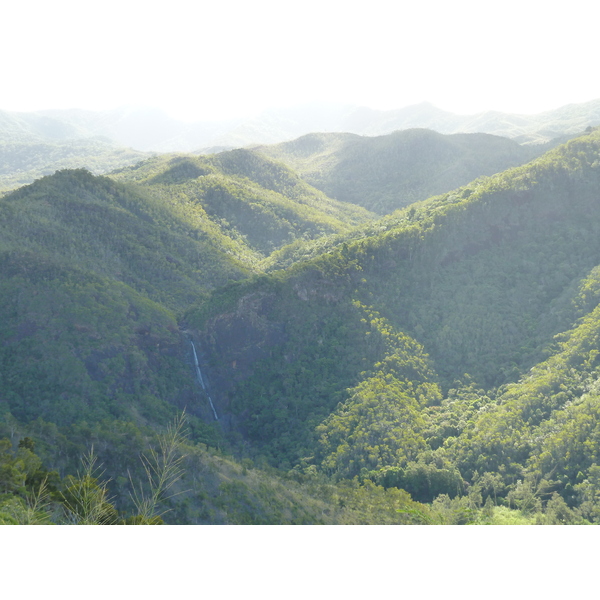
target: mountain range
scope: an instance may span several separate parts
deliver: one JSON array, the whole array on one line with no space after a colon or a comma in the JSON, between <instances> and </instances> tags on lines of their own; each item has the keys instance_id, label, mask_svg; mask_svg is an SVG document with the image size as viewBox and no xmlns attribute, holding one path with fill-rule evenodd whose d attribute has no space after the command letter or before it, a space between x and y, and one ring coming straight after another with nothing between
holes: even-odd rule
<instances>
[{"instance_id":1,"label":"mountain range","mask_svg":"<svg viewBox=\"0 0 600 600\"><path fill-rule=\"evenodd\" d=\"M59 170L0 197L0 522L206 523L600 523L599 340L600 322L600 132L585 119L577 136L560 119L546 129L573 139L532 145L485 133L444 134L421 128L365 137L352 133L310 133L292 141L207 154L144 154L100 177L83 168ZM25 144L59 145L90 134L83 112L69 122L26 119L3 113L3 124ZM414 114L433 116L431 107L421 106Z\"/></svg>"},{"instance_id":2,"label":"mountain range","mask_svg":"<svg viewBox=\"0 0 600 600\"><path fill-rule=\"evenodd\" d=\"M292 168L305 180L331 197L362 206L382 216L397 209L467 183L478 177L490 175L524 163L548 150L549 144L524 146L506 138L485 134L463 134L443 135L429 129L406 129L385 135L368 137L355 134L309 134L292 141L270 146L258 146L254 150L280 161Z\"/></svg>"},{"instance_id":3,"label":"mountain range","mask_svg":"<svg viewBox=\"0 0 600 600\"><path fill-rule=\"evenodd\" d=\"M306 134L321 133L349 133L369 137L381 137L396 131L423 128L446 134L457 133L485 133L513 139L520 144L537 146L532 156L548 148L544 145L560 143L588 127L600 124L600 100L568 106L535 115L512 115L492 111L470 116L455 115L425 103L391 111L379 111L357 106L312 104L293 108L268 110L251 119L234 119L226 121L186 123L172 118L159 109L125 107L108 111L50 110L27 113L0 111L0 192L13 189L64 168L86 168L96 175L105 174L119 167L133 164L157 152L193 152L199 154L210 154L229 149L291 141Z\"/></svg>"},{"instance_id":4,"label":"mountain range","mask_svg":"<svg viewBox=\"0 0 600 600\"><path fill-rule=\"evenodd\" d=\"M520 143L535 144L547 142L558 137L576 134L588 127L600 125L600 99L580 104L571 104L538 114L524 115L489 111L471 115L458 115L438 108L427 102L394 110L383 111L358 106L314 103L291 108L269 109L251 118L240 118L217 122L203 121L192 123L175 120L159 109L127 107L105 111L65 110L50 110L27 113L0 111L0 143L15 142L57 143L76 139L102 137L122 146L145 152L189 152L220 147L235 148L259 144L271 144L292 140L308 133L343 132L366 136L380 136L399 130L418 128L431 129L440 133L487 133L510 138Z\"/></svg>"}]
</instances>

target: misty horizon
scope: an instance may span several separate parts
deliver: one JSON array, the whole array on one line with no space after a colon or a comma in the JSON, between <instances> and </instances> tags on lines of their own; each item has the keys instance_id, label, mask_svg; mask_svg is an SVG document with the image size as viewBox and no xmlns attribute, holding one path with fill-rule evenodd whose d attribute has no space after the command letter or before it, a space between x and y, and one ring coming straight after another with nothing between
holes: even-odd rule
<instances>
[{"instance_id":1,"label":"misty horizon","mask_svg":"<svg viewBox=\"0 0 600 600\"><path fill-rule=\"evenodd\" d=\"M599 99L595 97L582 102L574 101L539 110L519 111L501 110L491 107L473 111L465 110L454 110L428 100L406 104L399 105L392 108L384 108L357 102L335 102L323 100L316 100L293 104L266 105L259 109L252 111L243 111L227 116L211 118L209 112L203 115L198 115L192 118L179 115L168 107L150 103L128 103L116 104L110 107L99 108L71 105L66 105L59 107L43 107L35 109L19 109L0 107L0 112L23 114L81 113L154 113L158 116L190 125L206 123L223 123L240 122L259 118L263 116L278 113L283 114L287 113L291 114L315 110L346 111L350 112L359 110L377 113L394 113L423 108L433 109L439 112L465 117L493 113L512 115L534 116L572 106L577 106L589 104Z\"/></svg>"}]
</instances>

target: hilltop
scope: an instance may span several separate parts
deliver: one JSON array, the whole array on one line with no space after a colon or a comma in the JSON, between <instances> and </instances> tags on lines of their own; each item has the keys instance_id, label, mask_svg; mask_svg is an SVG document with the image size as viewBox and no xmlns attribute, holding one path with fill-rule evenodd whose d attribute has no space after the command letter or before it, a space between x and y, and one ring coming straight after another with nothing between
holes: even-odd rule
<instances>
[{"instance_id":1,"label":"hilltop","mask_svg":"<svg viewBox=\"0 0 600 600\"><path fill-rule=\"evenodd\" d=\"M375 137L364 137L353 134L309 134L298 139L273 146L260 146L254 150L286 163L309 183L333 198L360 205L380 215L388 214L397 209L466 184L480 176L491 175L526 162L545 151L540 147L530 148L524 147L509 139L485 134L465 134L443 135L427 129L411 129Z\"/></svg>"}]
</instances>

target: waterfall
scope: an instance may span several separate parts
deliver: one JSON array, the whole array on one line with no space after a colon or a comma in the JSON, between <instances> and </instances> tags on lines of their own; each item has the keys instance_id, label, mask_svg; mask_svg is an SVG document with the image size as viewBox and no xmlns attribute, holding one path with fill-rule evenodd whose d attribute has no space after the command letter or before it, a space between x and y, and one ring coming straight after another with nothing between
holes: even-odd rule
<instances>
[{"instance_id":1,"label":"waterfall","mask_svg":"<svg viewBox=\"0 0 600 600\"><path fill-rule=\"evenodd\" d=\"M191 344L193 351L194 361L197 377L197 378L208 398L215 420L219 421L213 402L204 382L200 368L198 359L194 343L191 340Z\"/></svg>"}]
</instances>

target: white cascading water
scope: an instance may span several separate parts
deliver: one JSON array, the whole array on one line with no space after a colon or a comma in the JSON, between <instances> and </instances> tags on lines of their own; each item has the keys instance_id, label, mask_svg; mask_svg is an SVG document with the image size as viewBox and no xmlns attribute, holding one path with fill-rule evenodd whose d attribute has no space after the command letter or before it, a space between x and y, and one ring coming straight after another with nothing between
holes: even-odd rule
<instances>
[{"instance_id":1,"label":"white cascading water","mask_svg":"<svg viewBox=\"0 0 600 600\"><path fill-rule=\"evenodd\" d=\"M194 343L191 340L192 350L193 348L194 361L198 380L200 383L207 396L212 410L214 415L214 419L218 421L218 417L213 403L204 382L200 368Z\"/></svg>"}]
</instances>

